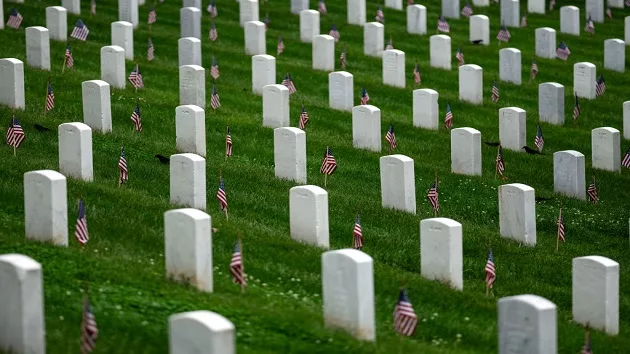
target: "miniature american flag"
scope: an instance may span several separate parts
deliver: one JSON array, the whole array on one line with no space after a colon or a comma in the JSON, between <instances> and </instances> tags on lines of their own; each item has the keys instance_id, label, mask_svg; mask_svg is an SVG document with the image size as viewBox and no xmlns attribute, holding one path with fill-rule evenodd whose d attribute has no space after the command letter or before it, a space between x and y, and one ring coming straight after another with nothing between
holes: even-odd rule
<instances>
[{"instance_id":1,"label":"miniature american flag","mask_svg":"<svg viewBox=\"0 0 630 354\"><path fill-rule=\"evenodd\" d=\"M592 20L590 16L589 16L586 22L584 30L589 33L594 34L595 30L594 22Z\"/></svg>"},{"instance_id":2,"label":"miniature american flag","mask_svg":"<svg viewBox=\"0 0 630 354\"><path fill-rule=\"evenodd\" d=\"M338 42L340 38L340 33L337 29L336 25L334 24L332 24L331 29L329 32L329 35L335 39L335 42Z\"/></svg>"},{"instance_id":3,"label":"miniature american flag","mask_svg":"<svg viewBox=\"0 0 630 354\"><path fill-rule=\"evenodd\" d=\"M492 288L494 283L495 283L496 277L496 272L493 255L492 251L490 248L488 258L485 267L485 279L486 287L488 288Z\"/></svg>"},{"instance_id":4,"label":"miniature american flag","mask_svg":"<svg viewBox=\"0 0 630 354\"><path fill-rule=\"evenodd\" d=\"M610 19L612 19L612 15L611 8L609 7L607 7L606 12L607 17Z\"/></svg>"},{"instance_id":5,"label":"miniature american flag","mask_svg":"<svg viewBox=\"0 0 630 354\"><path fill-rule=\"evenodd\" d=\"M559 58L563 60L567 60L567 59L571 53L569 49L564 42L560 42L560 44L558 48L557 47L556 56Z\"/></svg>"},{"instance_id":6,"label":"miniature american flag","mask_svg":"<svg viewBox=\"0 0 630 354\"><path fill-rule=\"evenodd\" d=\"M217 17L218 14L217 9L215 2L215 0L212 0L208 6L207 8L207 12L210 14L211 18L213 18Z\"/></svg>"},{"instance_id":7,"label":"miniature american flag","mask_svg":"<svg viewBox=\"0 0 630 354\"><path fill-rule=\"evenodd\" d=\"M289 73L286 73L284 80L282 81L282 85L283 85L289 89L289 93L292 94L297 92L297 91L292 81Z\"/></svg>"},{"instance_id":8,"label":"miniature american flag","mask_svg":"<svg viewBox=\"0 0 630 354\"><path fill-rule=\"evenodd\" d=\"M460 48L459 47L456 54L456 58L458 61L458 66L461 66L465 64L464 55Z\"/></svg>"},{"instance_id":9,"label":"miniature american flag","mask_svg":"<svg viewBox=\"0 0 630 354\"><path fill-rule=\"evenodd\" d=\"M12 119L7 131L6 138L7 144L15 148L19 147L24 140L25 136L23 129L16 118L12 118Z\"/></svg>"},{"instance_id":10,"label":"miniature american flag","mask_svg":"<svg viewBox=\"0 0 630 354\"><path fill-rule=\"evenodd\" d=\"M227 213L228 207L227 196L225 190L224 181L222 177L220 179L220 184L217 193L217 198L220 204L220 210L221 210Z\"/></svg>"},{"instance_id":11,"label":"miniature american flag","mask_svg":"<svg viewBox=\"0 0 630 354\"><path fill-rule=\"evenodd\" d=\"M229 126L227 127L226 140L225 138L226 144L226 157L228 157L232 156L232 144L233 146L231 135L230 127Z\"/></svg>"},{"instance_id":12,"label":"miniature american flag","mask_svg":"<svg viewBox=\"0 0 630 354\"><path fill-rule=\"evenodd\" d=\"M416 84L420 84L421 82L421 75L420 73L418 64L416 63L413 71L414 79L414 83Z\"/></svg>"},{"instance_id":13,"label":"miniature american flag","mask_svg":"<svg viewBox=\"0 0 630 354\"><path fill-rule=\"evenodd\" d=\"M324 2L324 0L319 0L318 9L319 13L324 15L327 14L327 10L326 6Z\"/></svg>"},{"instance_id":14,"label":"miniature american flag","mask_svg":"<svg viewBox=\"0 0 630 354\"><path fill-rule=\"evenodd\" d=\"M277 50L277 55L279 55L284 52L285 47L284 45L282 36L280 36L278 37Z\"/></svg>"},{"instance_id":15,"label":"miniature american flag","mask_svg":"<svg viewBox=\"0 0 630 354\"><path fill-rule=\"evenodd\" d=\"M628 7L630 7L630 0L626 0L625 2L625 6Z\"/></svg>"},{"instance_id":16,"label":"miniature american flag","mask_svg":"<svg viewBox=\"0 0 630 354\"><path fill-rule=\"evenodd\" d=\"M500 41L508 42L511 37L511 36L505 25L502 25L502 26L499 32L498 33L496 38Z\"/></svg>"},{"instance_id":17,"label":"miniature american flag","mask_svg":"<svg viewBox=\"0 0 630 354\"><path fill-rule=\"evenodd\" d=\"M522 16L521 21L521 27L525 28L526 26L527 28L527 18L524 14L524 16Z\"/></svg>"},{"instance_id":18,"label":"miniature american flag","mask_svg":"<svg viewBox=\"0 0 630 354\"><path fill-rule=\"evenodd\" d=\"M210 71L211 75L215 81L219 76L220 76L218 63L215 57L213 56L211 69Z\"/></svg>"},{"instance_id":19,"label":"miniature american flag","mask_svg":"<svg viewBox=\"0 0 630 354\"><path fill-rule=\"evenodd\" d=\"M331 147L327 147L325 155L320 169L320 173L326 174L328 175L332 175L337 168L337 163L334 157L330 148Z\"/></svg>"},{"instance_id":20,"label":"miniature american flag","mask_svg":"<svg viewBox=\"0 0 630 354\"><path fill-rule=\"evenodd\" d=\"M268 13L267 13L263 21L263 22L265 26L265 30L267 30L269 25L270 21Z\"/></svg>"},{"instance_id":21,"label":"miniature american flag","mask_svg":"<svg viewBox=\"0 0 630 354\"><path fill-rule=\"evenodd\" d=\"M397 145L393 125L391 122L388 130L385 136L385 139L389 144L390 153L393 149L395 149Z\"/></svg>"},{"instance_id":22,"label":"miniature american flag","mask_svg":"<svg viewBox=\"0 0 630 354\"><path fill-rule=\"evenodd\" d=\"M443 17L440 17L438 20L437 30L441 32L448 33L450 32L450 28L448 23L445 21Z\"/></svg>"},{"instance_id":23,"label":"miniature american flag","mask_svg":"<svg viewBox=\"0 0 630 354\"><path fill-rule=\"evenodd\" d=\"M353 230L353 248L355 249L362 250L360 249L364 246L363 239L362 228L360 222L360 215L361 214L357 213L356 220Z\"/></svg>"},{"instance_id":24,"label":"miniature american flag","mask_svg":"<svg viewBox=\"0 0 630 354\"><path fill-rule=\"evenodd\" d=\"M391 36L390 39L389 39L387 44L385 48L385 50L390 50L394 49L393 44Z\"/></svg>"},{"instance_id":25,"label":"miniature american flag","mask_svg":"<svg viewBox=\"0 0 630 354\"><path fill-rule=\"evenodd\" d=\"M121 154L119 160L118 165L120 172L119 183L122 184L128 180L128 170L127 166L126 155L123 147L122 149L121 147Z\"/></svg>"},{"instance_id":26,"label":"miniature american flag","mask_svg":"<svg viewBox=\"0 0 630 354\"><path fill-rule=\"evenodd\" d=\"M73 67L74 63L72 54L69 43L68 43L66 48L64 56L65 62L66 67L69 68Z\"/></svg>"},{"instance_id":27,"label":"miniature american flag","mask_svg":"<svg viewBox=\"0 0 630 354\"><path fill-rule=\"evenodd\" d=\"M536 60L534 59L531 66L531 73L530 75L532 80L534 80L536 77L539 71L539 69Z\"/></svg>"},{"instance_id":28,"label":"miniature american flag","mask_svg":"<svg viewBox=\"0 0 630 354\"><path fill-rule=\"evenodd\" d=\"M367 105L369 102L370 98L368 93L365 87L362 88L361 99L360 104L363 105Z\"/></svg>"},{"instance_id":29,"label":"miniature american flag","mask_svg":"<svg viewBox=\"0 0 630 354\"><path fill-rule=\"evenodd\" d=\"M549 11L552 11L553 10L556 3L556 0L550 0L549 9Z\"/></svg>"},{"instance_id":30,"label":"miniature american flag","mask_svg":"<svg viewBox=\"0 0 630 354\"><path fill-rule=\"evenodd\" d=\"M537 132L534 143L536 147L537 147L539 152L542 152L544 145L544 140L542 131L540 125L538 125L537 128Z\"/></svg>"},{"instance_id":31,"label":"miniature american flag","mask_svg":"<svg viewBox=\"0 0 630 354\"><path fill-rule=\"evenodd\" d=\"M81 19L78 19L72 32L71 33L71 37L74 38L84 41L86 40L89 33L89 31L87 27L83 22Z\"/></svg>"},{"instance_id":32,"label":"miniature american flag","mask_svg":"<svg viewBox=\"0 0 630 354\"><path fill-rule=\"evenodd\" d=\"M136 63L136 65L130 74L128 78L129 81L134 88L139 89L137 88L142 88L144 87L143 78L140 72L139 71L139 67Z\"/></svg>"},{"instance_id":33,"label":"miniature american flag","mask_svg":"<svg viewBox=\"0 0 630 354\"><path fill-rule=\"evenodd\" d=\"M393 316L394 316L394 327L395 331L403 335L408 336L412 336L415 332L418 323L418 319L416 314L405 290L406 289L401 289L398 301L395 308Z\"/></svg>"},{"instance_id":34,"label":"miniature american flag","mask_svg":"<svg viewBox=\"0 0 630 354\"><path fill-rule=\"evenodd\" d=\"M346 68L346 61L347 59L346 48L344 47L340 55L340 64L341 68L345 70Z\"/></svg>"},{"instance_id":35,"label":"miniature american flag","mask_svg":"<svg viewBox=\"0 0 630 354\"><path fill-rule=\"evenodd\" d=\"M591 182L587 190L587 192L589 199L592 203L597 204L599 199L598 195L597 186L596 188L595 178L593 177Z\"/></svg>"},{"instance_id":36,"label":"miniature american flag","mask_svg":"<svg viewBox=\"0 0 630 354\"><path fill-rule=\"evenodd\" d=\"M309 116L303 104L299 120L299 128L303 130L305 130L305 128L309 120Z\"/></svg>"},{"instance_id":37,"label":"miniature american flag","mask_svg":"<svg viewBox=\"0 0 630 354\"><path fill-rule=\"evenodd\" d=\"M96 13L96 2L95 0L91 0L90 9L90 11L91 15L95 15Z\"/></svg>"},{"instance_id":38,"label":"miniature american flag","mask_svg":"<svg viewBox=\"0 0 630 354\"><path fill-rule=\"evenodd\" d=\"M247 285L243 266L241 250L241 243L239 239L235 245L233 254L230 263L230 271L233 278L234 283L241 285Z\"/></svg>"},{"instance_id":39,"label":"miniature american flag","mask_svg":"<svg viewBox=\"0 0 630 354\"><path fill-rule=\"evenodd\" d=\"M218 38L218 34L215 25L214 20L211 24L211 27L209 33L209 39L212 41L216 41Z\"/></svg>"},{"instance_id":40,"label":"miniature american flag","mask_svg":"<svg viewBox=\"0 0 630 354\"><path fill-rule=\"evenodd\" d=\"M414 5L414 0L408 0L408 5ZM630 1L630 0L627 0L629 1Z\"/></svg>"},{"instance_id":41,"label":"miniature american flag","mask_svg":"<svg viewBox=\"0 0 630 354\"><path fill-rule=\"evenodd\" d=\"M427 193L427 198L429 201L432 207L435 212L439 212L440 206L439 201L438 182L436 178L432 184L429 189Z\"/></svg>"},{"instance_id":42,"label":"miniature american flag","mask_svg":"<svg viewBox=\"0 0 630 354\"><path fill-rule=\"evenodd\" d=\"M581 109L579 103L578 97L576 93L575 95L575 101L574 105L573 116L574 120L575 120L579 117L581 113Z\"/></svg>"},{"instance_id":43,"label":"miniature american flag","mask_svg":"<svg viewBox=\"0 0 630 354\"><path fill-rule=\"evenodd\" d=\"M218 92L217 93L216 83L213 87L211 99L211 107L214 111L215 110L221 106L220 102L220 98Z\"/></svg>"},{"instance_id":44,"label":"miniature american flag","mask_svg":"<svg viewBox=\"0 0 630 354\"><path fill-rule=\"evenodd\" d=\"M623 158L621 164L623 166L630 169L630 148L629 148Z\"/></svg>"},{"instance_id":45,"label":"miniature american flag","mask_svg":"<svg viewBox=\"0 0 630 354\"><path fill-rule=\"evenodd\" d=\"M604 93L606 89L606 85L602 74L601 73L598 79L597 78L596 87L596 96L598 97L604 94Z\"/></svg>"},{"instance_id":46,"label":"miniature american flag","mask_svg":"<svg viewBox=\"0 0 630 354\"><path fill-rule=\"evenodd\" d=\"M495 79L493 84L492 91L492 97L491 95L492 102L498 102L499 98L500 98L499 91L496 80Z\"/></svg>"},{"instance_id":47,"label":"miniature american flag","mask_svg":"<svg viewBox=\"0 0 630 354\"><path fill-rule=\"evenodd\" d=\"M47 89L46 102L45 107L45 111L47 112L54 108L54 99L55 97L53 91L52 86L50 82L48 82Z\"/></svg>"},{"instance_id":48,"label":"miniature american flag","mask_svg":"<svg viewBox=\"0 0 630 354\"><path fill-rule=\"evenodd\" d=\"M147 61L152 61L154 58L154 46L152 41L151 38L148 39L149 43L147 53Z\"/></svg>"},{"instance_id":49,"label":"miniature american flag","mask_svg":"<svg viewBox=\"0 0 630 354\"><path fill-rule=\"evenodd\" d=\"M559 216L557 222L558 229L557 232L557 238L563 242L565 242L565 226L564 217L562 212L562 208L560 208Z\"/></svg>"},{"instance_id":50,"label":"miniature american flag","mask_svg":"<svg viewBox=\"0 0 630 354\"><path fill-rule=\"evenodd\" d=\"M446 112L445 117L445 125L446 129L451 129L453 125L453 115L450 108L450 104L447 104Z\"/></svg>"},{"instance_id":51,"label":"miniature american flag","mask_svg":"<svg viewBox=\"0 0 630 354\"><path fill-rule=\"evenodd\" d=\"M136 104L135 108L130 118L134 124L136 131L141 132L142 132L142 127L140 109L138 104Z\"/></svg>"},{"instance_id":52,"label":"miniature american flag","mask_svg":"<svg viewBox=\"0 0 630 354\"><path fill-rule=\"evenodd\" d=\"M82 354L91 353L95 348L95 342L98 337L98 330L96 321L89 302L87 294L84 301L81 330L82 335L81 338L81 350Z\"/></svg>"},{"instance_id":53,"label":"miniature american flag","mask_svg":"<svg viewBox=\"0 0 630 354\"><path fill-rule=\"evenodd\" d=\"M150 25L156 22L156 12L154 8L152 7L148 15L148 24Z\"/></svg>"},{"instance_id":54,"label":"miniature american flag","mask_svg":"<svg viewBox=\"0 0 630 354\"><path fill-rule=\"evenodd\" d=\"M473 12L472 8L469 2L468 1L462 10L460 14L466 17L470 17L473 13Z\"/></svg>"},{"instance_id":55,"label":"miniature american flag","mask_svg":"<svg viewBox=\"0 0 630 354\"><path fill-rule=\"evenodd\" d=\"M504 159L503 158L502 151L502 147L503 146L499 145L496 160L496 173L497 171L498 175L503 176L503 173L505 169Z\"/></svg>"},{"instance_id":56,"label":"miniature american flag","mask_svg":"<svg viewBox=\"0 0 630 354\"><path fill-rule=\"evenodd\" d=\"M80 244L85 245L89 240L89 236L86 217L86 213L85 204L81 198L79 201L77 221L75 231L75 237Z\"/></svg>"},{"instance_id":57,"label":"miniature american flag","mask_svg":"<svg viewBox=\"0 0 630 354\"><path fill-rule=\"evenodd\" d=\"M381 23L384 23L384 14L381 7L379 5L377 8L375 20Z\"/></svg>"},{"instance_id":58,"label":"miniature american flag","mask_svg":"<svg viewBox=\"0 0 630 354\"><path fill-rule=\"evenodd\" d=\"M6 24L7 26L12 28L17 29L19 28L22 22L23 18L21 14L14 8L10 10L10 15L8 19Z\"/></svg>"}]
</instances>

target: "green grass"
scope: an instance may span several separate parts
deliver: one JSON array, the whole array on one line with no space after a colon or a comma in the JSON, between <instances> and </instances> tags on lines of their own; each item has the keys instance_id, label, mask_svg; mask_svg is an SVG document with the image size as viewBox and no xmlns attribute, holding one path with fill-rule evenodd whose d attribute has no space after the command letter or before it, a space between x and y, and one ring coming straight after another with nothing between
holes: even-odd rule
<instances>
[{"instance_id":1,"label":"green grass","mask_svg":"<svg viewBox=\"0 0 630 354\"><path fill-rule=\"evenodd\" d=\"M307 130L308 183L324 185L318 170L325 147L330 144L340 167L328 181L331 249L349 248L357 203L361 206L366 253L374 258L377 344L358 342L345 333L323 327L321 292L321 249L292 241L289 235L288 190L296 184L273 178L273 130L261 127L261 97L251 94L251 58L243 54L243 31L238 24L238 3L228 0L218 2L218 42L206 40L210 22L203 3L203 64L207 69L208 106L211 87L209 67L213 54L219 60L221 75L217 84L223 106L216 112L206 111L208 212L219 232L213 235L214 293L206 294L166 279L164 270L163 213L169 209L169 168L158 163L153 154L176 154L174 114L178 101L177 45L180 1L170 0L156 6L158 19L150 34L155 46L156 61L146 62L148 4L140 8L141 25L135 32L135 53L147 88L112 90L113 134L93 134L94 183L68 179L70 235L74 231L75 199L81 194L86 202L91 241L83 250L73 239L68 249L24 241L23 174L27 171L58 168L56 128L60 123L82 121L81 82L100 78L100 47L110 44L110 23L117 20L117 4L98 2L98 17L89 17L89 1L83 1L82 17L91 31L87 43L71 42L76 67L61 74L65 43L51 42L52 72L25 69L26 111L17 113L27 137L15 158L10 147L3 145L0 175L0 253L23 253L43 264L48 353L78 353L83 280L89 280L93 305L100 330L97 353L164 353L168 346L167 316L183 311L212 310L236 323L238 353L322 353L345 352L386 353L488 353L497 351L497 297L531 293L545 297L558 305L558 348L561 353L577 352L583 341L583 329L571 321L571 259L587 255L602 255L621 263L620 294L629 293L627 224L630 177L626 169L622 174L591 170L590 130L606 125L620 129L628 76L603 70L603 39L623 37L623 17L629 11L613 9L614 20L596 26L596 35L571 36L557 33L557 42L564 40L572 52L568 61L537 59L541 71L535 83L526 82L534 52L534 28L548 26L559 29L559 3L551 15L529 15L527 29L512 29L510 46L522 50L524 83L520 87L499 82L502 100L496 105L490 101L491 82L498 77L498 51L503 47L494 38L500 26L498 5L473 10L491 17L491 46L468 46L468 20L450 20L453 51L453 71L429 68L429 37L406 34L406 13L385 8L386 38L392 37L395 48L406 52L407 89L382 87L381 60L362 55L363 28L346 25L346 1L327 1L329 15L320 17L322 34L335 22L342 36L335 56L343 45L348 48L348 69L354 76L356 103L362 86L366 86L373 104L382 110L382 133L393 122L400 147L395 151L415 159L417 215L381 208L379 172L379 154L352 148L351 114L328 109L327 73L311 70L311 45L299 42L299 18L289 12L289 1L274 1L260 7L261 20L268 11L271 21L267 36L267 52L275 55L276 37L282 34L287 50L277 58L278 83L288 70L299 92L291 97L291 123L296 127L302 103L312 117ZM508 183L494 179L495 149L483 147L483 177L469 177L450 174L450 132L430 131L412 127L412 70L416 61L421 65L422 87L436 89L440 95L440 120L450 102L456 127L475 127L487 141L498 141L498 107L516 106L527 110L528 141L531 147L536 132L538 83L551 81L565 85L566 126L542 125L546 141L544 157L504 151ZM419 221L433 215L424 197L436 169L440 175L441 215L462 222L464 237L464 292L459 292L419 276ZM531 249L499 237L497 195L499 183L530 184L538 195L555 199L537 204L537 246ZM553 153L575 148L586 155L587 179L596 174L601 200L598 205L553 195ZM590 60L606 76L607 93L595 101L581 100L582 112L577 129L571 125L573 63ZM484 68L484 106L459 103L455 51L461 45L466 61ZM421 321L414 337L401 339L392 331L392 312L403 281ZM620 297L620 334L613 338L597 330L592 335L594 351L620 354L630 346L630 299ZM238 230L243 234L245 267L251 279L246 295L230 281L228 264ZM0 57L15 57L25 62L24 29L0 31ZM498 277L493 298L485 298L483 270L490 241L493 248ZM44 24L47 1L17 5L25 19L22 28ZM231 211L228 224L214 199L220 169L224 177ZM122 188L117 188L119 148L124 141L131 180ZM567 225L567 242L555 251L556 220L561 199ZM141 100L144 133L134 134L130 117L136 98ZM48 115L43 114L47 78L52 75L57 105ZM224 162L225 125L230 120L235 156ZM434 33L440 5L434 0L427 5L429 33ZM3 134L13 111L0 106ZM367 19L373 18L377 5L372 0L367 7ZM36 122L54 130L43 134L32 128ZM67 15L70 30L78 16ZM127 75L134 64L127 61ZM5 3L5 15L13 4Z\"/></svg>"}]
</instances>

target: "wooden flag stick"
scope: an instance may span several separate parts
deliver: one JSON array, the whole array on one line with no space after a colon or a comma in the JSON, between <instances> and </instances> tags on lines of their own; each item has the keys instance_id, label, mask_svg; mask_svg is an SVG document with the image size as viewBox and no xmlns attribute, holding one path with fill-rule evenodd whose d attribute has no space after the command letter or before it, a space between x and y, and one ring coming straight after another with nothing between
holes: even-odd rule
<instances>
[{"instance_id":1,"label":"wooden flag stick","mask_svg":"<svg viewBox=\"0 0 630 354\"><path fill-rule=\"evenodd\" d=\"M64 53L64 57L62 67L62 73L64 72L66 64L66 61L67 59L65 55L65 51Z\"/></svg>"},{"instance_id":2,"label":"wooden flag stick","mask_svg":"<svg viewBox=\"0 0 630 354\"><path fill-rule=\"evenodd\" d=\"M558 251L559 247L559 235L557 235L556 240L556 251ZM560 216L562 215L562 202L561 200L560 209ZM560 218L559 218L557 222L558 224L558 228L559 226Z\"/></svg>"},{"instance_id":3,"label":"wooden flag stick","mask_svg":"<svg viewBox=\"0 0 630 354\"><path fill-rule=\"evenodd\" d=\"M15 155L16 157L16 146L13 146L14 157Z\"/></svg>"},{"instance_id":4,"label":"wooden flag stick","mask_svg":"<svg viewBox=\"0 0 630 354\"><path fill-rule=\"evenodd\" d=\"M436 193L438 190L438 177L437 170L435 170L435 183ZM434 208L434 217L436 217L438 216L438 212L436 208ZM439 195L438 193L438 197L439 199ZM439 204L439 200L438 198L438 202Z\"/></svg>"},{"instance_id":5,"label":"wooden flag stick","mask_svg":"<svg viewBox=\"0 0 630 354\"><path fill-rule=\"evenodd\" d=\"M246 280L246 276L244 268L244 258L243 253L244 255L243 245L240 230L238 233L238 241L240 246L241 260L241 272L243 277L243 281L241 283L241 292L245 294L246 286L245 284Z\"/></svg>"}]
</instances>

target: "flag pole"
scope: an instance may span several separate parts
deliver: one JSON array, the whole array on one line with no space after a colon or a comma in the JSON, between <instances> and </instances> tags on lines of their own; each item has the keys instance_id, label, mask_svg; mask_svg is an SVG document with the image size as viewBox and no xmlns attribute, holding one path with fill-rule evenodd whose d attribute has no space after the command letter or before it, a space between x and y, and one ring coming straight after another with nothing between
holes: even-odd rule
<instances>
[{"instance_id":1,"label":"flag pole","mask_svg":"<svg viewBox=\"0 0 630 354\"><path fill-rule=\"evenodd\" d=\"M244 258L243 253L244 255L243 245L240 230L238 233L238 241L240 246L241 260L241 271L243 276L243 280L241 283L241 292L245 294L245 288L246 276L244 268Z\"/></svg>"},{"instance_id":2,"label":"flag pole","mask_svg":"<svg viewBox=\"0 0 630 354\"><path fill-rule=\"evenodd\" d=\"M48 113L47 112L46 107L47 107L48 93L48 89L50 85L51 77L52 76L49 76L46 88L45 100L44 109L44 114Z\"/></svg>"},{"instance_id":3,"label":"flag pole","mask_svg":"<svg viewBox=\"0 0 630 354\"><path fill-rule=\"evenodd\" d=\"M14 156L16 156L16 147L14 144L13 148Z\"/></svg>"},{"instance_id":4,"label":"flag pole","mask_svg":"<svg viewBox=\"0 0 630 354\"><path fill-rule=\"evenodd\" d=\"M227 131L229 131L229 119L227 120L226 137L226 146L225 161L227 161L228 157L227 150L228 152L227 148L228 150L227 141Z\"/></svg>"},{"instance_id":5,"label":"flag pole","mask_svg":"<svg viewBox=\"0 0 630 354\"><path fill-rule=\"evenodd\" d=\"M499 156L500 143L499 146L497 150L497 158L495 160L495 179L499 178L498 177L498 169L497 162L498 164L497 160Z\"/></svg>"},{"instance_id":6,"label":"flag pole","mask_svg":"<svg viewBox=\"0 0 630 354\"><path fill-rule=\"evenodd\" d=\"M325 170L324 172L325 176L324 183L325 189L327 185L327 175L328 175ZM324 159L326 160L327 158L329 147L328 145L326 149L326 154Z\"/></svg>"},{"instance_id":7,"label":"flag pole","mask_svg":"<svg viewBox=\"0 0 630 354\"><path fill-rule=\"evenodd\" d=\"M120 173L122 171L119 171L119 180L118 187L120 188L122 185L122 179ZM121 144L121 155L122 157L122 153L124 149L124 140ZM120 156L119 159L120 161Z\"/></svg>"},{"instance_id":8,"label":"flag pole","mask_svg":"<svg viewBox=\"0 0 630 354\"><path fill-rule=\"evenodd\" d=\"M64 51L64 57L62 67L62 72L63 74L65 69L66 63L66 61L67 59Z\"/></svg>"},{"instance_id":9,"label":"flag pole","mask_svg":"<svg viewBox=\"0 0 630 354\"><path fill-rule=\"evenodd\" d=\"M435 171L435 181L434 179L435 184L436 192L438 191L438 174L436 169ZM436 217L438 216L438 212L436 208L434 208L434 217ZM439 195L438 193L438 197L439 199ZM439 200L438 198L438 202L439 204Z\"/></svg>"},{"instance_id":10,"label":"flag pole","mask_svg":"<svg viewBox=\"0 0 630 354\"><path fill-rule=\"evenodd\" d=\"M560 216L557 223L559 228L560 218L562 215L562 200L560 203ZM556 240L556 251L560 250L559 249L559 235L557 235Z\"/></svg>"}]
</instances>

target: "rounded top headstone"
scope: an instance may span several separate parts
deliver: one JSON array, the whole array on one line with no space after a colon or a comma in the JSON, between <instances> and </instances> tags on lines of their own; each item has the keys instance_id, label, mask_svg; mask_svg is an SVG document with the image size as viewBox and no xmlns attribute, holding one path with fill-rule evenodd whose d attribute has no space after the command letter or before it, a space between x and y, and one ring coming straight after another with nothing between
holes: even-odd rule
<instances>
[{"instance_id":1,"label":"rounded top headstone","mask_svg":"<svg viewBox=\"0 0 630 354\"><path fill-rule=\"evenodd\" d=\"M373 261L372 257L363 252L359 250L353 249L347 249L335 250L324 252L322 255L322 263L326 263L326 260L334 258L345 258L351 260L355 263L372 263Z\"/></svg>"}]
</instances>

